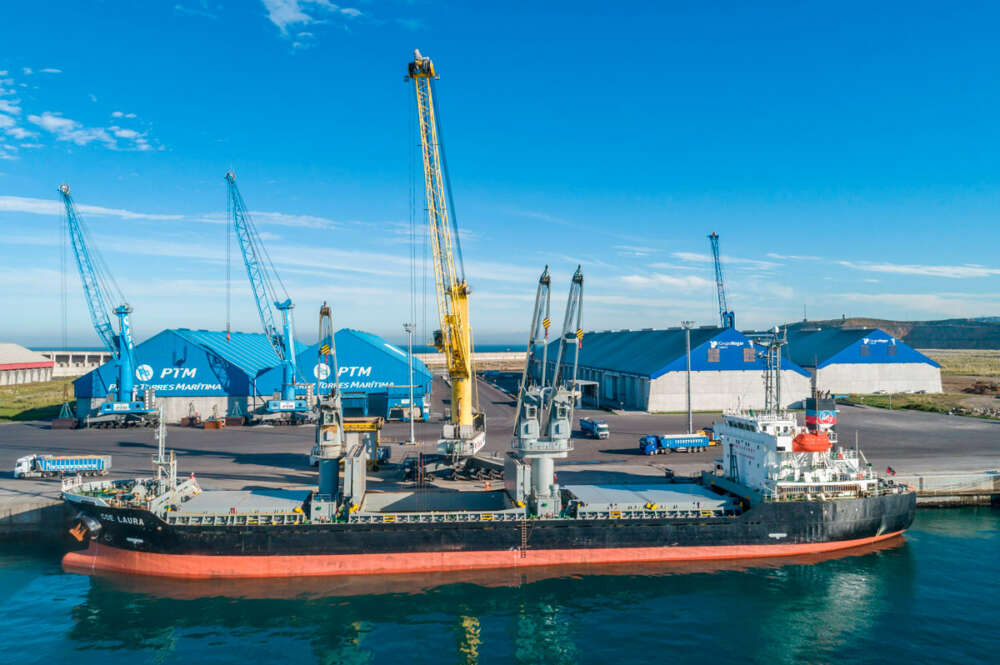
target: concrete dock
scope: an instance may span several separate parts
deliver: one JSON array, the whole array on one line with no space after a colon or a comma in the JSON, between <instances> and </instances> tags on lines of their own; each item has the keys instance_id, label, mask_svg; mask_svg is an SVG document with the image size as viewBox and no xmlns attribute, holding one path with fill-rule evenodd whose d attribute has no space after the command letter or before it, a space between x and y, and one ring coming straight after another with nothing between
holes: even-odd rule
<instances>
[{"instance_id":1,"label":"concrete dock","mask_svg":"<svg viewBox=\"0 0 1000 665\"><path fill-rule=\"evenodd\" d=\"M896 472L896 480L916 487L921 505L949 505L990 502L1000 495L1000 421L908 411L841 406L838 427L842 446L854 445L855 439L876 470L884 473L889 466ZM35 453L66 454L85 453L110 454L113 458L112 478L149 475L156 446L152 429L52 431L47 422L0 424L0 537L30 537L63 533L59 480L14 480L11 471L17 457ZM194 473L203 487L226 489L282 488L305 489L316 483L315 469L307 465L307 454L315 436L312 426L295 427L239 427L216 430L168 427L167 447L177 452L181 474ZM556 467L560 484L619 483L638 476L662 476L666 467L678 474L693 474L712 467L719 450L647 457L638 453L637 440L644 434L679 433L686 428L686 414L577 412L577 417L594 416L607 420L612 434L608 440L590 440L577 431L570 457ZM512 396L485 382L479 382L480 401L487 414L487 444L484 454L501 456L509 450L515 404ZM441 422L416 423L417 446L401 445L410 436L408 423L387 423L381 439L392 448L392 460L397 463L409 454L434 452ZM402 482L397 468L390 468L372 476L369 487L389 490ZM447 387L435 380L434 420L442 415ZM719 414L695 414L695 427L710 425ZM437 483L456 488L456 483L441 480Z\"/></svg>"}]
</instances>

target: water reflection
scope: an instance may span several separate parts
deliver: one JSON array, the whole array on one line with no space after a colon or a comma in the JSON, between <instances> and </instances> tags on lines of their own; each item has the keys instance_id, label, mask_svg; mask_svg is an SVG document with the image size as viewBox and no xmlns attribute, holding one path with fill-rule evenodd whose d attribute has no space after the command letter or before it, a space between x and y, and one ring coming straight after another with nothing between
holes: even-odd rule
<instances>
[{"instance_id":1,"label":"water reflection","mask_svg":"<svg viewBox=\"0 0 1000 665\"><path fill-rule=\"evenodd\" d=\"M740 638L715 642L706 651L715 655L785 662L791 654L815 656L842 646L853 637L870 632L890 601L912 600L914 569L910 548L902 538L845 553L768 560L682 564L678 563L466 572L433 575L281 580L194 581L108 576L93 576L83 601L74 609L70 640L83 648L144 650L172 654L179 639L211 637L222 642L235 636L277 636L307 643L317 663L368 663L379 657L395 662L504 662L561 664L595 659L608 640L642 632L645 627L674 648L706 649L704 640L710 633L724 634L733 627L758 634L754 654L732 652ZM633 662L655 659L652 650ZM397 661L385 652L390 648L399 651Z\"/></svg>"}]
</instances>

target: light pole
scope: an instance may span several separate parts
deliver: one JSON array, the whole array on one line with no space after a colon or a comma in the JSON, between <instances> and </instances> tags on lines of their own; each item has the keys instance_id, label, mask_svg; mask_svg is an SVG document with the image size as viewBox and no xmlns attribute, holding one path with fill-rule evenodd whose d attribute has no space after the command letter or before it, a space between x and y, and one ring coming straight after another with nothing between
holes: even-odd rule
<instances>
[{"instance_id":1,"label":"light pole","mask_svg":"<svg viewBox=\"0 0 1000 665\"><path fill-rule=\"evenodd\" d=\"M682 325L685 331L686 349L686 398L688 421L688 434L693 434L692 394L691 389L691 358L690 329L694 321L682 321Z\"/></svg>"},{"instance_id":2,"label":"light pole","mask_svg":"<svg viewBox=\"0 0 1000 665\"><path fill-rule=\"evenodd\" d=\"M409 382L409 406L408 410L410 427L410 434L409 445L415 445L414 418L413 361L412 340L415 327L414 323L403 323L404 330L408 335L408 356Z\"/></svg>"}]
</instances>

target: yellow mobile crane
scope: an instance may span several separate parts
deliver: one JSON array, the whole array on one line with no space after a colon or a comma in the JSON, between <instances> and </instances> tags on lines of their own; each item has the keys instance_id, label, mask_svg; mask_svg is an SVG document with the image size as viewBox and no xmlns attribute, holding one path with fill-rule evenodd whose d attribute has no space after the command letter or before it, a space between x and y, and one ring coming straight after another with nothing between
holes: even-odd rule
<instances>
[{"instance_id":1,"label":"yellow mobile crane","mask_svg":"<svg viewBox=\"0 0 1000 665\"><path fill-rule=\"evenodd\" d=\"M465 277L459 238L443 146L439 138L438 117L434 102L434 80L438 78L432 61L414 50L414 59L408 66L408 79L414 82L424 176L427 214L433 258L440 328L434 334L434 344L438 351L445 354L451 386L451 420L444 427L438 451L457 458L473 455L485 444L484 420L473 402L475 376L472 365L471 329L469 322L469 287Z\"/></svg>"}]
</instances>

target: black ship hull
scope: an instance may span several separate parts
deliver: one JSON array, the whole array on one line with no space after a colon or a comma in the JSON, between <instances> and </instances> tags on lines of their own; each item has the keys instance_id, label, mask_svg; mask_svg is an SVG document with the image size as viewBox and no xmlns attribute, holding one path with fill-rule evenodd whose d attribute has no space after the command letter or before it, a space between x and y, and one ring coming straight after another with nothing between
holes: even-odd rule
<instances>
[{"instance_id":1,"label":"black ship hull","mask_svg":"<svg viewBox=\"0 0 1000 665\"><path fill-rule=\"evenodd\" d=\"M680 519L635 519L605 520L561 519L514 522L413 523L344 523L273 526L197 526L168 524L148 511L72 503L92 526L85 550L69 552L63 560L66 568L191 578L242 577L276 577L347 574L383 574L547 565L710 560L788 556L834 551L870 544L898 535L911 525L915 510L915 493L908 492L863 498L825 501L765 502L735 516Z\"/></svg>"}]
</instances>

